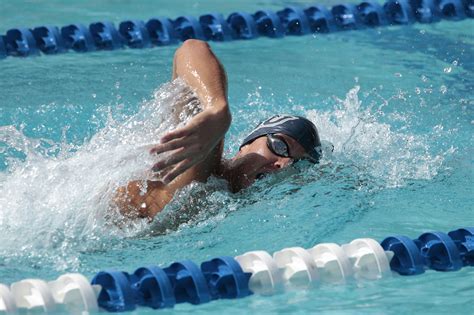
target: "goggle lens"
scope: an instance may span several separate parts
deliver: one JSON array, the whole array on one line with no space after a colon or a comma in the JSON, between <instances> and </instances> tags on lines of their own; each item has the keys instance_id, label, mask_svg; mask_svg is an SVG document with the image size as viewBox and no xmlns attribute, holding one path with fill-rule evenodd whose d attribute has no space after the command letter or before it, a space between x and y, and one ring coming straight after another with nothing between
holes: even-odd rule
<instances>
[{"instance_id":1,"label":"goggle lens","mask_svg":"<svg viewBox=\"0 0 474 315\"><path fill-rule=\"evenodd\" d=\"M276 155L282 157L289 158L289 147L285 140L282 139L271 134L267 134L267 145L270 151Z\"/></svg>"}]
</instances>

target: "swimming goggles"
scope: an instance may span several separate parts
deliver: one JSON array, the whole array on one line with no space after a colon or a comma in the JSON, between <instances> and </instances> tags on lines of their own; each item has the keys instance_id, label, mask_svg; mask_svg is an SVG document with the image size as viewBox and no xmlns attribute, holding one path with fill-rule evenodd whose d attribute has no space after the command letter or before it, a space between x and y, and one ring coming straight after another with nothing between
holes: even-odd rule
<instances>
[{"instance_id":1,"label":"swimming goggles","mask_svg":"<svg viewBox=\"0 0 474 315\"><path fill-rule=\"evenodd\" d=\"M270 151L274 154L280 157L288 158L292 158L289 154L289 146L288 144L283 138L275 136L274 134L267 134L267 146Z\"/></svg>"}]
</instances>

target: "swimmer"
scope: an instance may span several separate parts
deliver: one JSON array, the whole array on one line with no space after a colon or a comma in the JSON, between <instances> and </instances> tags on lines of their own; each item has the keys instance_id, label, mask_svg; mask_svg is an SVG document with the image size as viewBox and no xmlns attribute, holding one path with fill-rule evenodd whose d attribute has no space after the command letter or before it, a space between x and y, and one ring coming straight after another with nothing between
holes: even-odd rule
<instances>
[{"instance_id":1,"label":"swimmer","mask_svg":"<svg viewBox=\"0 0 474 315\"><path fill-rule=\"evenodd\" d=\"M204 182L211 176L226 179L232 192L236 192L249 186L256 180L269 173L277 172L299 160L307 160L317 164L321 156L321 144L317 130L313 123L306 118L290 115L276 115L262 122L245 138L236 155L231 159L223 159L224 137L231 123L232 118L227 99L227 78L223 67L206 42L195 40L187 40L175 53L173 65L173 79L180 78L195 91L202 107L202 111L196 115L183 127L165 134L149 153L159 156L152 170L161 176L159 181L147 181L145 186L143 180L132 181L125 187L120 187L114 201L122 215L131 218L147 218L151 219L171 201L176 191L194 181ZM161 157L164 153L168 154L166 158ZM147 191L142 191L144 186Z\"/></svg>"}]
</instances>

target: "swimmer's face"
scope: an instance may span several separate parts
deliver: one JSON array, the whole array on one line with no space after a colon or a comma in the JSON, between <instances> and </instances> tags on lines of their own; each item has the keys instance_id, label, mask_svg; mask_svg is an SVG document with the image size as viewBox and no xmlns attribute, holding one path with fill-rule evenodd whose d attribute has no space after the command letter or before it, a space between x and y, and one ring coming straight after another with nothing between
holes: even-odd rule
<instances>
[{"instance_id":1,"label":"swimmer's face","mask_svg":"<svg viewBox=\"0 0 474 315\"><path fill-rule=\"evenodd\" d=\"M275 142L282 141L282 143L276 143L281 145L286 144L288 147L288 152L289 157L279 156L272 149L268 142L267 136L263 136L256 139L250 143L242 147L232 161L236 176L235 176L233 185L234 190L239 190L248 187L257 179L267 174L277 172L292 164L295 160L307 158L307 154L304 148L295 140L289 136L278 133L272 136L277 139Z\"/></svg>"}]
</instances>

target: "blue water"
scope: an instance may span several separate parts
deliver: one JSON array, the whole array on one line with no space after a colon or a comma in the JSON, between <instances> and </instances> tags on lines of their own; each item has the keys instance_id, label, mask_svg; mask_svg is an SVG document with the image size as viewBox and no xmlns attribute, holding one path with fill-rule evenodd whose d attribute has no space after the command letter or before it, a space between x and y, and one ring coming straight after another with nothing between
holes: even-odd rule
<instances>
[{"instance_id":1,"label":"blue water","mask_svg":"<svg viewBox=\"0 0 474 315\"><path fill-rule=\"evenodd\" d=\"M430 24L271 40L240 41L211 45L227 69L233 124L226 138L225 157L232 157L245 135L256 123L270 115L283 112L304 115L317 124L322 138L335 144L335 151L318 166L302 165L265 179L240 194L232 194L216 179L183 189L155 223L137 222L120 225L111 223L110 200L115 188L133 178L144 176L152 160L143 149L167 130L168 105L178 94L179 86L166 84L171 75L171 60L176 47L50 56L23 59L9 58L0 61L0 283L9 283L30 277L50 280L65 272L80 272L90 277L103 268L113 267L128 271L147 264L165 265L186 258L199 262L221 255L236 255L259 248L271 252L290 246L310 247L321 242L345 243L362 236L380 240L395 233L415 237L428 230L448 231L464 226L474 226L473 188L474 74L473 20ZM218 301L199 306L177 305L173 311L211 313L363 313L386 314L467 313L474 301L474 268L449 273L429 271L417 277L400 277L340 286L325 286L309 291L293 291L271 297L254 296L239 301ZM109 19L115 22L128 18L147 19L154 15L177 16L181 14L197 15L216 10L227 14L237 9L252 12L263 7L278 9L287 1L243 1L239 3L212 1L160 1L160 6L149 2L84 1L75 4L52 0L42 6L35 1L0 2L0 33L17 26L60 25ZM152 312L141 308L138 314Z\"/></svg>"}]
</instances>

